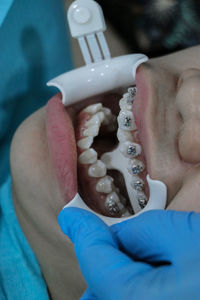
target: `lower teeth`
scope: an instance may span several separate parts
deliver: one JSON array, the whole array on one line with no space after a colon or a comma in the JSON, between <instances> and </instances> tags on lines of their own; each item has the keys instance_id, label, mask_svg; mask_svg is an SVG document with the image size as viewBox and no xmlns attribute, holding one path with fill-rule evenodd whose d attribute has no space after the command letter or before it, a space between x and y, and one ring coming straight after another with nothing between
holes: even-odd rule
<instances>
[{"instance_id":1,"label":"lower teeth","mask_svg":"<svg viewBox=\"0 0 200 300\"><path fill-rule=\"evenodd\" d=\"M142 191L144 186L144 182L138 177L138 179L135 175L136 178L131 182L131 186L136 190L138 191Z\"/></svg>"},{"instance_id":2,"label":"lower teeth","mask_svg":"<svg viewBox=\"0 0 200 300\"><path fill-rule=\"evenodd\" d=\"M100 179L99 180L96 185L96 191L104 193L110 193L112 192L114 188L113 179L112 177L107 175L107 176L104 177Z\"/></svg>"},{"instance_id":3,"label":"lower teeth","mask_svg":"<svg viewBox=\"0 0 200 300\"><path fill-rule=\"evenodd\" d=\"M137 195L137 199L139 204L142 209L146 206L147 202L147 199L144 193L139 194Z\"/></svg>"},{"instance_id":4,"label":"lower teeth","mask_svg":"<svg viewBox=\"0 0 200 300\"><path fill-rule=\"evenodd\" d=\"M109 213L110 215L114 216L119 215L121 216L126 210L124 206L120 201L119 197L118 196L115 192L112 192L106 197L105 204L104 204L106 209Z\"/></svg>"},{"instance_id":5,"label":"lower teeth","mask_svg":"<svg viewBox=\"0 0 200 300\"><path fill-rule=\"evenodd\" d=\"M97 160L97 162L91 165L88 170L88 175L92 177L96 177L96 178L105 176L107 170L105 165L101 160Z\"/></svg>"}]
</instances>

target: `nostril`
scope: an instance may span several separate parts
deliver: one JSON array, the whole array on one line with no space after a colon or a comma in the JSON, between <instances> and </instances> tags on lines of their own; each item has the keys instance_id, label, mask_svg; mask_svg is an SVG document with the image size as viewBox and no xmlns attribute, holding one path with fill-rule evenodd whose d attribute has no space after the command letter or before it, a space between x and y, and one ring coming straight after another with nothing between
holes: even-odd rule
<instances>
[{"instance_id":1,"label":"nostril","mask_svg":"<svg viewBox=\"0 0 200 300\"><path fill-rule=\"evenodd\" d=\"M178 144L180 156L182 160L188 163L194 164L196 163L200 163L200 120L194 120L194 119L186 122L183 126L179 135Z\"/></svg>"}]
</instances>

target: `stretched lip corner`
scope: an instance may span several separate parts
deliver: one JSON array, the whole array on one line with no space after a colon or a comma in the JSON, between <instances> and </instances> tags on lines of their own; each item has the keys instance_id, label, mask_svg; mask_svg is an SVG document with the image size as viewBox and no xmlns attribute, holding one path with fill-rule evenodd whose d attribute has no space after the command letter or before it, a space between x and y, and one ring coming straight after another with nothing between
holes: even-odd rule
<instances>
[{"instance_id":1,"label":"stretched lip corner","mask_svg":"<svg viewBox=\"0 0 200 300\"><path fill-rule=\"evenodd\" d=\"M143 63L149 60L149 58L145 55L140 59L133 65L132 70L133 79L135 80L136 75L136 71L139 66Z\"/></svg>"}]
</instances>

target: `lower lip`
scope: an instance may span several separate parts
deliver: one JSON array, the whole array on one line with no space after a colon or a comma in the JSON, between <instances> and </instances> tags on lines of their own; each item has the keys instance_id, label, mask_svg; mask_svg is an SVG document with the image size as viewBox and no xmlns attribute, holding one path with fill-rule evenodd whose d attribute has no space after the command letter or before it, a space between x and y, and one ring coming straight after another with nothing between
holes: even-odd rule
<instances>
[{"instance_id":1,"label":"lower lip","mask_svg":"<svg viewBox=\"0 0 200 300\"><path fill-rule=\"evenodd\" d=\"M62 95L58 94L48 101L46 108L46 125L48 146L49 150L49 154L54 171L62 194L67 202L71 201L74 197L77 192L77 159L76 144L73 126L67 110L63 105L61 101L61 96Z\"/></svg>"}]
</instances>

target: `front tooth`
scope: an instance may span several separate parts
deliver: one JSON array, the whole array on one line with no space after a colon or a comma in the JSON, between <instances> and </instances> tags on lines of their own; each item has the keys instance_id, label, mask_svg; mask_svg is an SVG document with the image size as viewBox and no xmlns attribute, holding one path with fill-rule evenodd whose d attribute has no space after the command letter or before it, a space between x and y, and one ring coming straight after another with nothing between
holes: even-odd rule
<instances>
[{"instance_id":1,"label":"front tooth","mask_svg":"<svg viewBox=\"0 0 200 300\"><path fill-rule=\"evenodd\" d=\"M98 103L90 105L84 109L84 111L91 114L95 114L96 113L102 109L102 104L101 103Z\"/></svg>"},{"instance_id":2,"label":"front tooth","mask_svg":"<svg viewBox=\"0 0 200 300\"><path fill-rule=\"evenodd\" d=\"M100 127L101 126L97 124L92 126L91 126L84 130L83 132L83 136L90 136L94 137L98 135Z\"/></svg>"},{"instance_id":3,"label":"front tooth","mask_svg":"<svg viewBox=\"0 0 200 300\"><path fill-rule=\"evenodd\" d=\"M144 171L145 168L143 163L140 160L134 159L130 160L129 159L129 164L128 169L129 173L133 175L136 175Z\"/></svg>"},{"instance_id":4,"label":"front tooth","mask_svg":"<svg viewBox=\"0 0 200 300\"><path fill-rule=\"evenodd\" d=\"M140 178L137 176L133 176L133 180L130 182L132 183L130 183L133 188L134 189L138 191L142 191L144 186L144 181Z\"/></svg>"},{"instance_id":5,"label":"front tooth","mask_svg":"<svg viewBox=\"0 0 200 300\"><path fill-rule=\"evenodd\" d=\"M81 148L82 149L89 149L93 142L93 137L91 136L90 136L83 138L84 139L80 139L77 143L77 146Z\"/></svg>"},{"instance_id":6,"label":"front tooth","mask_svg":"<svg viewBox=\"0 0 200 300\"><path fill-rule=\"evenodd\" d=\"M145 194L142 192L138 192L136 197L138 202L138 203L142 209L146 206L147 202L147 198Z\"/></svg>"},{"instance_id":7,"label":"front tooth","mask_svg":"<svg viewBox=\"0 0 200 300\"><path fill-rule=\"evenodd\" d=\"M93 148L89 148L91 149L88 149L81 153L78 159L79 163L84 164L92 164L96 162L97 160L97 153Z\"/></svg>"},{"instance_id":8,"label":"front tooth","mask_svg":"<svg viewBox=\"0 0 200 300\"><path fill-rule=\"evenodd\" d=\"M123 142L127 141L131 142L133 141L133 137L131 133L132 132L121 130L123 129L118 128L117 133L117 137L119 141L119 142Z\"/></svg>"},{"instance_id":9,"label":"front tooth","mask_svg":"<svg viewBox=\"0 0 200 300\"><path fill-rule=\"evenodd\" d=\"M106 166L101 160L97 160L97 162L96 163L91 165L88 170L88 175L91 177L102 177L106 175Z\"/></svg>"},{"instance_id":10,"label":"front tooth","mask_svg":"<svg viewBox=\"0 0 200 300\"><path fill-rule=\"evenodd\" d=\"M141 154L141 146L138 144L132 142L132 143L128 141L121 143L120 146L120 151L124 156L129 158L133 158Z\"/></svg>"},{"instance_id":11,"label":"front tooth","mask_svg":"<svg viewBox=\"0 0 200 300\"><path fill-rule=\"evenodd\" d=\"M104 177L100 179L99 180L96 185L96 191L99 192L106 193L110 193L112 192L114 187L113 183L113 179L112 177L107 175L107 176Z\"/></svg>"},{"instance_id":12,"label":"front tooth","mask_svg":"<svg viewBox=\"0 0 200 300\"><path fill-rule=\"evenodd\" d=\"M133 114L131 111L125 110L121 110L119 114L117 119L118 121L119 128L121 128L123 130L128 131L126 130L131 131L137 129L137 127L136 127L134 119Z\"/></svg>"}]
</instances>

